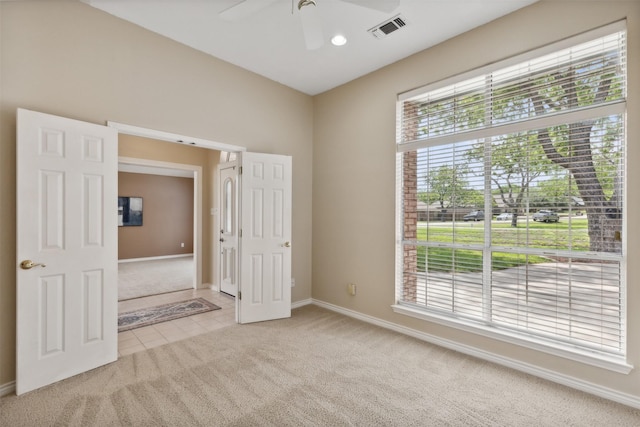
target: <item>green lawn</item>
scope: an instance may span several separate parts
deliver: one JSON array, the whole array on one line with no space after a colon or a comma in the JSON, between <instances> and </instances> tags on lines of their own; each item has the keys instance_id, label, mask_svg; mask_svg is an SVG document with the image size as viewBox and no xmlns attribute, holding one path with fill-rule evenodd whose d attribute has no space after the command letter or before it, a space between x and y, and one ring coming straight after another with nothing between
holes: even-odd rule
<instances>
[{"instance_id":1,"label":"green lawn","mask_svg":"<svg viewBox=\"0 0 640 427\"><path fill-rule=\"evenodd\" d=\"M510 221L501 222L493 221L491 225L492 246L529 247L553 250L589 250L589 241L586 218L572 219L570 228L568 218L561 218L559 223L543 223L521 220L516 228L512 227ZM443 223L421 224L418 229L418 240L444 243L475 244L482 245L484 237L484 222L458 222L454 223ZM482 252L476 250L441 248L430 247L428 251L429 257L429 271L454 272L482 272ZM528 263L539 263L549 261L545 257L498 252L493 252L492 257L492 265L494 270L504 269ZM427 247L418 247L418 271L425 271Z\"/></svg>"}]
</instances>

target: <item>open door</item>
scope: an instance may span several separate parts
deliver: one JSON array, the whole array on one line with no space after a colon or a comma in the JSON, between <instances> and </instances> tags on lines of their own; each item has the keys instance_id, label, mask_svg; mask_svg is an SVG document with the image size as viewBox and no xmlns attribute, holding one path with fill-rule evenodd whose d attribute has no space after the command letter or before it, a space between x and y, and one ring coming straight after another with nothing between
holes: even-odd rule
<instances>
[{"instance_id":1,"label":"open door","mask_svg":"<svg viewBox=\"0 0 640 427\"><path fill-rule=\"evenodd\" d=\"M117 360L117 132L112 128L25 110L19 108L17 128L17 356L16 394L20 394Z\"/></svg>"},{"instance_id":2,"label":"open door","mask_svg":"<svg viewBox=\"0 0 640 427\"><path fill-rule=\"evenodd\" d=\"M220 208L221 212L220 217L220 259L219 266L220 290L225 293L233 296L237 296L238 279L238 225L237 190L238 168L236 165L225 165L220 171L219 177L220 193Z\"/></svg>"},{"instance_id":3,"label":"open door","mask_svg":"<svg viewBox=\"0 0 640 427\"><path fill-rule=\"evenodd\" d=\"M239 323L247 323L291 317L291 248L292 160L291 156L242 152L240 156L240 168L239 183L240 187L239 290L237 298L237 315Z\"/></svg>"}]
</instances>

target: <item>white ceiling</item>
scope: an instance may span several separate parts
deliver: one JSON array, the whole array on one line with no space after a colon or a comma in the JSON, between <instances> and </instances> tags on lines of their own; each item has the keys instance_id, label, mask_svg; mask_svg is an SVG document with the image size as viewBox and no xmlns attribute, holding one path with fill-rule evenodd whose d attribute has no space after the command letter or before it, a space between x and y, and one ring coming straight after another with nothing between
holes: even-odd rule
<instances>
[{"instance_id":1,"label":"white ceiling","mask_svg":"<svg viewBox=\"0 0 640 427\"><path fill-rule=\"evenodd\" d=\"M218 14L243 0L82 0L87 4L211 55L310 95L326 91L535 2L536 0L399 0L399 6L390 12L384 12L338 0L316 0L316 10L321 22L325 43L320 49L306 50L300 16L297 7L298 0L265 0L258 11L234 21L223 20ZM381 40L366 31L400 13L408 23L405 27L388 35ZM332 46L327 40L336 33L343 33L349 42L343 47Z\"/></svg>"}]
</instances>

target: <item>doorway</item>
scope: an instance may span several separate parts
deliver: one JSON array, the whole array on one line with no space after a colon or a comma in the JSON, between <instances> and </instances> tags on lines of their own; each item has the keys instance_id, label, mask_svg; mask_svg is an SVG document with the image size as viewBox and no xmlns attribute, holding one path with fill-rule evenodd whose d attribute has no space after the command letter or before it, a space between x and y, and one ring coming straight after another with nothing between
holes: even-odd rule
<instances>
[{"instance_id":1,"label":"doorway","mask_svg":"<svg viewBox=\"0 0 640 427\"><path fill-rule=\"evenodd\" d=\"M217 270L218 259L212 254L217 253L217 236L210 240L203 237L217 232L217 199L212 198L218 193L217 183L218 179L217 165L228 160L230 156L221 156L221 149L237 151L243 148L202 141L185 136L109 123L109 127L116 127L119 132L120 147L119 164L120 171L157 175L193 178L193 281L191 289L139 298L118 302L118 312L122 313L195 298L203 298L222 308L212 312L178 319L124 332L118 333L118 354L121 356L150 348L233 324L236 318L235 299L220 292ZM207 156L212 158L208 164L200 161ZM170 153L164 159L161 152ZM168 258L167 263L176 261Z\"/></svg>"},{"instance_id":2,"label":"doorway","mask_svg":"<svg viewBox=\"0 0 640 427\"><path fill-rule=\"evenodd\" d=\"M119 139L125 136L137 137L190 147L205 149L217 153L217 161L212 161L206 179L202 169L195 170L184 165L178 165L164 161L140 159L138 155L119 155L119 163L131 164L139 167L143 166L152 168L157 167L168 169L174 168L192 170L194 178L194 260L196 267L196 280L195 289L206 287L219 291L220 287L219 279L216 273L219 269L219 257L211 255L218 252L218 244L220 237L219 222L219 191L214 184L207 190L204 179L211 183L218 178L216 170L218 165L235 160L235 153L246 152L245 147L217 142L189 136L140 127L109 121L106 125L117 130ZM203 192L206 191L211 199L207 201L210 208L209 215L205 215ZM206 232L211 237L211 241L205 247L201 236ZM211 283L204 283L202 278L204 274L208 275L211 279ZM204 256L205 251L207 255L205 261Z\"/></svg>"},{"instance_id":3,"label":"doorway","mask_svg":"<svg viewBox=\"0 0 640 427\"><path fill-rule=\"evenodd\" d=\"M196 289L202 287L201 240L203 234L201 217L202 189L202 166L119 156L119 173L118 196L135 196L141 200L141 226L118 226L119 301L185 289ZM156 152L161 152L161 141L141 141ZM126 141L129 146L139 140L133 139Z\"/></svg>"}]
</instances>

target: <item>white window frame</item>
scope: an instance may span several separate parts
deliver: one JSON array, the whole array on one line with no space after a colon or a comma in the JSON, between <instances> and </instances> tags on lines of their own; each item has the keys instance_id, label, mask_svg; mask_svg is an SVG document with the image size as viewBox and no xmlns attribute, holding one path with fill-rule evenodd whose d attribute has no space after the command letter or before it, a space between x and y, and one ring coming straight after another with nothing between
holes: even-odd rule
<instances>
[{"instance_id":1,"label":"white window frame","mask_svg":"<svg viewBox=\"0 0 640 427\"><path fill-rule=\"evenodd\" d=\"M548 54L619 31L626 31L626 23L621 21L508 59L419 88L398 95L397 121L398 125L397 140L396 215L396 302L392 306L393 312L482 336L561 357L624 374L628 374L634 368L626 360L626 349L623 356L610 355L567 346L508 330L499 329L493 326L484 326L478 323L399 303L402 299L404 264L403 229L404 225L403 210L403 169L402 156L404 152L415 150L424 146L421 141L406 143L402 143L401 138L402 103L425 93L462 81ZM626 102L622 101L583 111L577 111L559 116L550 116L537 118L521 123L511 123L495 126L490 129L468 131L468 138L457 134L436 137L430 140L430 144L443 144L468 139L479 139L500 133L505 134L536 128L544 128L559 124L576 122L592 116L600 110L605 114L620 114L624 116L626 112ZM626 308L627 304L626 289L626 273L627 267L626 240L623 240L623 255L620 261L621 301L620 305L622 322L623 344L626 348ZM627 222L626 206L625 202L622 215L623 220L622 233L626 237ZM628 192L626 184L623 191L625 200ZM628 183L625 168L624 172L624 182Z\"/></svg>"}]
</instances>

